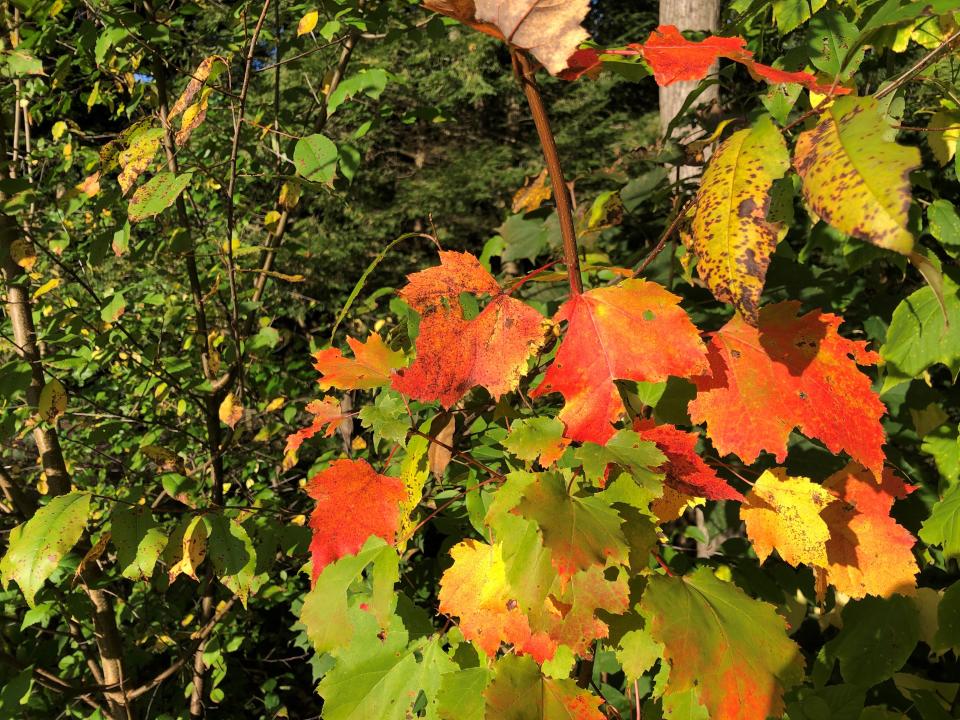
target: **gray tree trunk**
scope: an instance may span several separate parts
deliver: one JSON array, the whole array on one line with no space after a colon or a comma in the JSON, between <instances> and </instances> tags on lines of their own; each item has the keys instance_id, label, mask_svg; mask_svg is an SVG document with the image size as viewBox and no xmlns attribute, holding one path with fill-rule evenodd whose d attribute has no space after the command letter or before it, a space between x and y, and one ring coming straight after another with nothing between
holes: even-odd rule
<instances>
[{"instance_id":1,"label":"gray tree trunk","mask_svg":"<svg viewBox=\"0 0 960 720\"><path fill-rule=\"evenodd\" d=\"M661 0L659 7L659 24L664 25L674 25L681 30L695 30L716 32L719 24L719 0ZM687 97L697 87L698 81L682 81L659 89L659 110L661 135L665 135L668 126L679 111ZM698 97L696 104L712 103L719 100L719 90L717 85L712 85ZM689 126L674 128L672 138L679 140L689 135L693 129ZM678 167L679 179L684 179L696 173L696 168L689 166ZM714 65L710 72L715 73L718 67Z\"/></svg>"}]
</instances>

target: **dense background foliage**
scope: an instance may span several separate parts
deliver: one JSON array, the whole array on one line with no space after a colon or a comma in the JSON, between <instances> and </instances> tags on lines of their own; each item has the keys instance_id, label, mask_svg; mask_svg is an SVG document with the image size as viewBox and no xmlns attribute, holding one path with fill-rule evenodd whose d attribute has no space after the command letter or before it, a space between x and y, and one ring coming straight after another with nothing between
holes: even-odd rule
<instances>
[{"instance_id":1,"label":"dense background foliage","mask_svg":"<svg viewBox=\"0 0 960 720\"><path fill-rule=\"evenodd\" d=\"M318 394L311 352L377 331L394 349L412 349L420 318L396 294L408 274L437 263L435 245L474 253L504 286L562 257L553 203L515 205L514 194L544 169L538 138L504 44L403 0L324 0L318 3L129 3L106 0L3 0L0 7L0 253L5 277L0 343L0 544L30 555L4 558L0 644L0 717L319 717L324 711L316 682L334 677L336 644L299 620L311 584L308 479L338 458L364 458L381 472L425 487L402 560L397 611L411 637L428 636L454 622L437 612L439 581L459 540L482 537L492 489L477 486L489 476L534 466L506 442L510 423L530 416L527 397L541 366L523 381L520 400L475 391L447 415L433 403L411 403L413 430L398 393L344 392L345 421L290 451L286 437L307 422L304 407ZM640 564L683 575L699 564L779 609L807 660L807 679L786 693L790 718L960 718L959 684L960 404L954 379L960 367L959 225L956 145L960 122L960 63L943 43L956 40L959 16L947 1L918 14L896 0L737 0L722 5L719 35L742 36L759 60L871 93L895 81L882 100L891 140L920 149L908 226L942 286L942 305L906 257L847 236L807 213L796 181L781 212L787 227L767 274L764 303L790 300L844 317L841 333L906 361L866 369L885 405L886 462L916 488L892 513L915 536L935 510L942 524L916 544L919 594L855 601L832 591L818 603L812 570L773 558L759 565L734 504L713 500L661 525L657 551ZM599 76L566 82L541 74L542 88L573 197L586 286L601 287L644 260L696 192L705 149L768 113L783 127L808 113L812 95L797 84L764 85L738 63L721 62L719 105L688 109L674 124L702 130L660 138L656 84L638 59L611 61ZM662 714L655 669L633 678L615 644L601 641L588 653L555 661L547 673L592 688L608 717ZM700 330L717 330L734 314L700 280L680 228L642 274L676 293ZM657 24L657 3L596 0L585 25L599 48L644 40ZM632 413L686 426L692 384L620 384ZM823 480L846 461L795 432L785 466L790 474ZM549 318L569 295L565 273L551 267L524 284L517 295ZM700 440L701 456L742 493L775 461L768 453L750 466ZM435 707L425 680L422 694L373 713L357 698L357 717L459 716ZM448 635L442 647L463 669L484 664L483 657ZM894 313L910 314L934 307L900 335L889 334ZM180 117L165 119L191 81L195 95ZM159 177L151 195L120 188L120 170L141 188ZM695 703L667 708L673 716L704 717ZM452 458L432 448L421 432L457 449ZM29 348L21 336L24 309L36 331ZM320 625L337 615L323 598ZM790 130L795 135L817 121L808 115ZM188 190L165 196L175 176ZM695 167L694 177L677 180L680 165ZM365 598L361 576L350 595Z\"/></svg>"}]
</instances>

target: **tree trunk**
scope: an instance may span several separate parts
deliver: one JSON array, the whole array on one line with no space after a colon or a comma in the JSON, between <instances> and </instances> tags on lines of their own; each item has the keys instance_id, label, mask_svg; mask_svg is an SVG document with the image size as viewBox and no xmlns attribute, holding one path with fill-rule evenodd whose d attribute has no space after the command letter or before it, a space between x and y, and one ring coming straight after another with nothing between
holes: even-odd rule
<instances>
[{"instance_id":1,"label":"tree trunk","mask_svg":"<svg viewBox=\"0 0 960 720\"><path fill-rule=\"evenodd\" d=\"M674 25L681 30L695 30L716 32L719 22L719 0L661 0L659 7L659 24L664 25ZM682 81L659 89L659 110L661 135L665 135L669 124L680 110L689 94L697 87L699 81ZM695 105L717 102L719 98L719 90L717 85L712 85L697 97ZM676 168L680 181L697 173L695 167L683 165ZM672 137L679 140L690 134L693 128L689 125L673 129ZM717 71L716 63L710 70L711 75Z\"/></svg>"}]
</instances>

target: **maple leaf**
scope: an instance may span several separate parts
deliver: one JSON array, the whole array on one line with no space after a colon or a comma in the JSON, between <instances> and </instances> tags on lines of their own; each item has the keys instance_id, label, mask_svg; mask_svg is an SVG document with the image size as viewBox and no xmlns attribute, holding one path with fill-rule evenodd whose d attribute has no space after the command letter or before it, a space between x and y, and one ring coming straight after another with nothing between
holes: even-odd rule
<instances>
[{"instance_id":1,"label":"maple leaf","mask_svg":"<svg viewBox=\"0 0 960 720\"><path fill-rule=\"evenodd\" d=\"M710 374L694 378L699 394L688 406L693 423L707 422L707 433L721 455L733 453L746 463L753 462L763 449L774 454L778 462L785 460L790 432L797 427L805 436L821 440L833 454L842 450L879 476L884 462L884 433L880 420L885 408L871 388L871 380L856 367L877 363L878 355L866 349L866 342L848 340L837 333L843 318L816 310L798 317L799 303L791 301L765 307L759 312L758 328L749 325L737 315L711 337L709 345Z\"/></svg>"},{"instance_id":2,"label":"maple leaf","mask_svg":"<svg viewBox=\"0 0 960 720\"><path fill-rule=\"evenodd\" d=\"M693 230L693 247L698 257L697 272L718 300L732 303L750 323L755 324L767 269L779 238L780 225L766 220L771 202L770 191L775 180L783 177L789 166L789 156L783 137L768 115L763 115L752 128L738 131L720 145L707 166L697 196Z\"/></svg>"},{"instance_id":3,"label":"maple leaf","mask_svg":"<svg viewBox=\"0 0 960 720\"><path fill-rule=\"evenodd\" d=\"M326 565L343 556L357 553L369 537L377 536L392 544L400 522L400 503L406 499L407 493L401 480L379 474L364 460L341 459L335 461L326 469L313 476L306 485L307 493L317 501L309 522L313 532L310 548L312 560L312 574L314 582Z\"/></svg>"},{"instance_id":4,"label":"maple leaf","mask_svg":"<svg viewBox=\"0 0 960 720\"><path fill-rule=\"evenodd\" d=\"M666 485L683 496L688 496L683 502L684 506L690 497L702 497L714 500L743 500L743 496L719 477L713 469L706 464L696 451L696 444L699 438L696 433L682 431L672 424L657 425L651 420L638 420L634 424L634 428L641 438L655 443L660 451L666 456L667 462L660 468L665 475Z\"/></svg>"},{"instance_id":5,"label":"maple leaf","mask_svg":"<svg viewBox=\"0 0 960 720\"><path fill-rule=\"evenodd\" d=\"M799 648L786 635L786 625L773 606L750 598L733 583L718 580L710 568L703 567L682 578L659 576L650 577L639 606L653 639L664 646L663 659L670 667L664 699L695 689L711 720L763 720L783 714L783 692L803 679L804 664Z\"/></svg>"},{"instance_id":6,"label":"maple leaf","mask_svg":"<svg viewBox=\"0 0 960 720\"><path fill-rule=\"evenodd\" d=\"M823 482L823 488L835 493L841 502L832 503L822 511L821 516L829 528L831 536L826 545L827 565L818 572L821 596L823 580L854 599L874 595L887 597L893 594L913 595L916 590L915 576L919 569L912 552L915 538L889 515L894 501L905 497L916 488L905 484L890 468L884 471L878 484L868 472L853 462Z\"/></svg>"},{"instance_id":7,"label":"maple leaf","mask_svg":"<svg viewBox=\"0 0 960 720\"><path fill-rule=\"evenodd\" d=\"M609 626L595 616L598 610L618 615L627 611L629 607L629 591L625 577L619 576L613 580L606 580L602 566L593 566L572 576L563 592L549 595L545 603L550 611L531 618L531 624L535 631L544 630L555 643L569 647L575 655L587 655L594 640L608 637Z\"/></svg>"},{"instance_id":8,"label":"maple leaf","mask_svg":"<svg viewBox=\"0 0 960 720\"><path fill-rule=\"evenodd\" d=\"M578 687L575 681L568 679L552 679L544 676L538 666L528 658L506 655L495 663L496 674L484 691L485 703L485 717L498 720L604 720L605 716L599 709L601 699Z\"/></svg>"},{"instance_id":9,"label":"maple leaf","mask_svg":"<svg viewBox=\"0 0 960 720\"><path fill-rule=\"evenodd\" d=\"M586 570L593 566L604 566L609 559L621 564L627 564L628 549L621 527L621 518L614 509L597 497L580 498L569 495L563 480L558 474L545 473L524 488L522 498L513 511L536 522L540 529L545 547L551 550L553 564L562 578L569 578L579 570Z\"/></svg>"},{"instance_id":10,"label":"maple leaf","mask_svg":"<svg viewBox=\"0 0 960 720\"><path fill-rule=\"evenodd\" d=\"M565 80L574 80L583 75L595 73L601 64L601 55L610 54L628 56L641 54L654 73L654 78L659 86L668 86L679 81L697 81L703 79L718 58L727 58L745 66L753 78L775 84L794 83L820 95L844 95L850 92L849 88L820 83L815 76L803 71L792 72L780 70L757 62L741 37L709 36L698 42L687 40L674 25L662 25L652 32L645 43L630 43L625 48L601 50L588 49L580 50L569 58L568 67L559 76Z\"/></svg>"},{"instance_id":11,"label":"maple leaf","mask_svg":"<svg viewBox=\"0 0 960 720\"><path fill-rule=\"evenodd\" d=\"M614 380L618 379L660 383L670 376L689 377L706 371L705 349L696 328L678 304L679 298L657 284L641 280L627 280L617 286L597 289L572 297L555 313L554 322L568 321L568 325L554 361L547 371L543 381L531 394L532 398L559 391L566 402L558 417L566 424L566 436L574 440L603 443L615 434L612 424L623 412L624 408Z\"/></svg>"},{"instance_id":12,"label":"maple leaf","mask_svg":"<svg viewBox=\"0 0 960 720\"><path fill-rule=\"evenodd\" d=\"M347 337L347 342L354 354L354 359L345 358L340 348L329 348L317 351L314 355L314 367L323 377L317 382L323 391L333 388L344 390L366 390L388 384L393 371L403 366L404 357L402 352L392 350L386 346L379 334L372 332L365 343L351 337Z\"/></svg>"},{"instance_id":13,"label":"maple leaf","mask_svg":"<svg viewBox=\"0 0 960 720\"><path fill-rule=\"evenodd\" d=\"M519 459L526 461L537 460L542 467L547 468L558 460L570 444L570 440L563 437L564 424L555 418L543 417L533 417L512 422L510 433L503 442L504 447Z\"/></svg>"},{"instance_id":14,"label":"maple leaf","mask_svg":"<svg viewBox=\"0 0 960 720\"><path fill-rule=\"evenodd\" d=\"M526 367L527 360L544 342L544 318L533 308L502 293L494 279L470 253L440 251L441 265L408 276L408 284L400 293L401 298L421 314L420 330L416 343L417 357L412 365L394 375L392 381L393 388L417 400L430 401L438 400L448 409L474 386L483 386L496 398L515 389ZM494 297L474 319L465 320L458 295L467 292L475 295L488 294Z\"/></svg>"},{"instance_id":15,"label":"maple leaf","mask_svg":"<svg viewBox=\"0 0 960 720\"><path fill-rule=\"evenodd\" d=\"M747 533L762 564L775 548L784 560L794 566L801 564L823 567L827 565L826 545L830 537L830 531L820 512L836 499L828 490L804 477L788 477L784 468L767 469L757 480L740 509L741 518L746 524Z\"/></svg>"},{"instance_id":16,"label":"maple leaf","mask_svg":"<svg viewBox=\"0 0 960 720\"><path fill-rule=\"evenodd\" d=\"M453 547L449 552L454 562L444 573L440 581L439 608L441 613L458 617L460 629L466 639L476 642L479 648L490 657L495 656L502 643L512 644L517 651L530 654L539 664L553 657L557 644L544 632L532 633L527 615L520 609L507 581L506 570L501 547L467 540Z\"/></svg>"},{"instance_id":17,"label":"maple leaf","mask_svg":"<svg viewBox=\"0 0 960 720\"><path fill-rule=\"evenodd\" d=\"M349 418L350 414L344 414L338 400L331 396L327 396L320 400L311 401L305 408L314 416L312 424L288 436L285 452L289 453L298 450L304 441L323 431L325 437L331 437L340 423Z\"/></svg>"},{"instance_id":18,"label":"maple leaf","mask_svg":"<svg viewBox=\"0 0 960 720\"><path fill-rule=\"evenodd\" d=\"M907 254L912 251L914 240L907 226L911 198L909 173L921 164L918 148L901 146L884 138L889 126L880 113L878 101L871 97L839 98L825 110L817 126L799 135L794 152L794 165L802 180L803 195L811 209L826 222L845 233L884 248Z\"/></svg>"},{"instance_id":19,"label":"maple leaf","mask_svg":"<svg viewBox=\"0 0 960 720\"><path fill-rule=\"evenodd\" d=\"M590 8L590 0L424 0L423 4L428 9L442 13L501 40L513 47L528 51L552 74L558 74L566 68L568 59L589 35L581 25Z\"/></svg>"}]
</instances>

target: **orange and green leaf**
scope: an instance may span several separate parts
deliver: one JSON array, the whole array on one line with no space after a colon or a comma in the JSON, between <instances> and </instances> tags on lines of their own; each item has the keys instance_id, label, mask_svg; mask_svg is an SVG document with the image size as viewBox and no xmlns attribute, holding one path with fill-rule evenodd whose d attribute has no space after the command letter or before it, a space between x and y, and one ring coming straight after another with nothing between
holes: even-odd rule
<instances>
[{"instance_id":1,"label":"orange and green leaf","mask_svg":"<svg viewBox=\"0 0 960 720\"><path fill-rule=\"evenodd\" d=\"M329 467L313 476L306 485L307 492L317 502L310 519L310 526L313 532L310 550L312 561L312 574L314 582L325 566L343 556L357 553L372 535L393 544L400 522L400 504L407 498L402 480L378 474L365 460L335 460Z\"/></svg>"},{"instance_id":2,"label":"orange and green leaf","mask_svg":"<svg viewBox=\"0 0 960 720\"><path fill-rule=\"evenodd\" d=\"M383 341L379 334L372 332L365 343L351 337L346 340L355 355L353 359L345 357L339 348L327 348L314 353L314 368L322 375L318 382L321 390L325 391L334 388L345 390L366 390L389 384L392 372L404 365L403 352L391 350Z\"/></svg>"}]
</instances>

